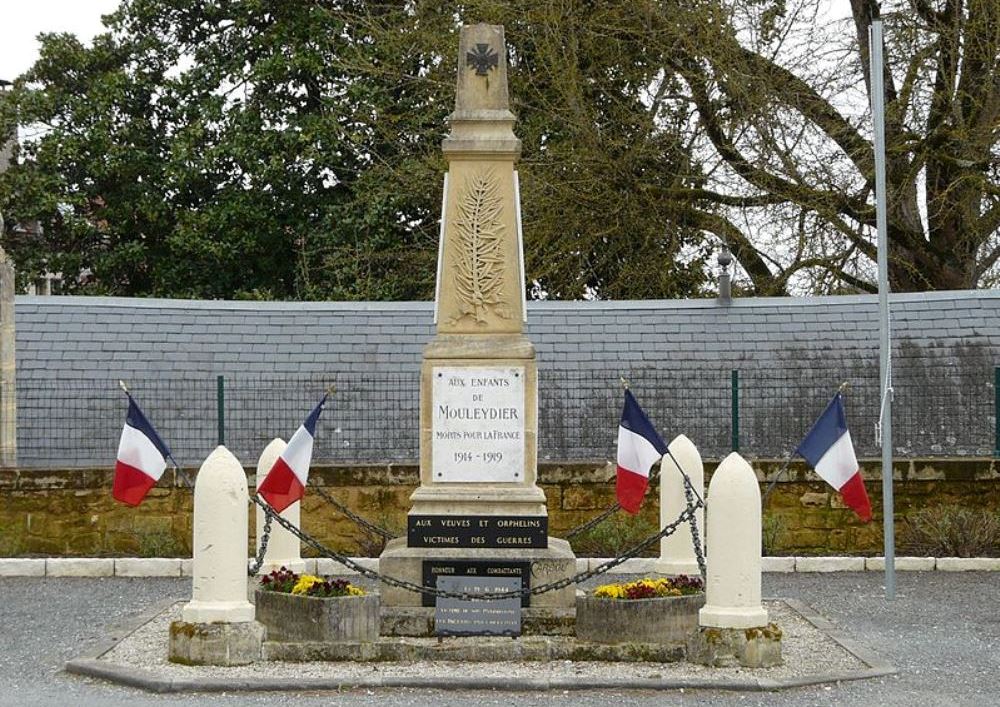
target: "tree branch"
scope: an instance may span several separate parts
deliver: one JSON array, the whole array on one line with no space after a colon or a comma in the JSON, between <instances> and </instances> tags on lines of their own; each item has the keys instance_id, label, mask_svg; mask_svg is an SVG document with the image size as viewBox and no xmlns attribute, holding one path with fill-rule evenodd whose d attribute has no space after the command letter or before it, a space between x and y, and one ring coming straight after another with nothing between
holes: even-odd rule
<instances>
[{"instance_id":1,"label":"tree branch","mask_svg":"<svg viewBox=\"0 0 1000 707\"><path fill-rule=\"evenodd\" d=\"M682 218L690 225L714 234L727 245L753 282L755 293L763 295L775 295L786 294L783 285L776 287L776 278L757 250L739 228L723 216L689 208L684 213Z\"/></svg>"},{"instance_id":2,"label":"tree branch","mask_svg":"<svg viewBox=\"0 0 1000 707\"><path fill-rule=\"evenodd\" d=\"M838 193L818 190L786 180L752 164L742 155L726 134L718 114L709 97L707 88L708 78L701 69L689 61L678 69L691 89L693 98L706 133L719 154L739 176L760 190L782 197L786 200L805 206L822 213L833 211L843 213L858 222L870 225L874 220L874 211L866 204L858 204Z\"/></svg>"},{"instance_id":3,"label":"tree branch","mask_svg":"<svg viewBox=\"0 0 1000 707\"><path fill-rule=\"evenodd\" d=\"M751 68L750 75L766 81L771 92L803 115L840 147L867 181L874 180L873 148L869 141L862 137L853 125L849 122L806 82L787 69L749 50L741 49L743 58Z\"/></svg>"}]
</instances>

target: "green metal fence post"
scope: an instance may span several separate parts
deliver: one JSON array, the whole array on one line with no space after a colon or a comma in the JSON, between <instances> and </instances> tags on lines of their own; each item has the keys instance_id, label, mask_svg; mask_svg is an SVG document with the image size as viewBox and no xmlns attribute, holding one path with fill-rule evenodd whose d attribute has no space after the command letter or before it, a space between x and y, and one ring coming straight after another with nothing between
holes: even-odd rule
<instances>
[{"instance_id":1,"label":"green metal fence post","mask_svg":"<svg viewBox=\"0 0 1000 707\"><path fill-rule=\"evenodd\" d=\"M218 445L225 445L225 392L224 375L217 375L217 415Z\"/></svg>"},{"instance_id":2,"label":"green metal fence post","mask_svg":"<svg viewBox=\"0 0 1000 707\"><path fill-rule=\"evenodd\" d=\"M995 368L994 390L995 410L995 433L994 456L1000 459L1000 365Z\"/></svg>"},{"instance_id":3,"label":"green metal fence post","mask_svg":"<svg viewBox=\"0 0 1000 707\"><path fill-rule=\"evenodd\" d=\"M732 451L739 452L739 371L735 369L731 371L731 443Z\"/></svg>"}]
</instances>

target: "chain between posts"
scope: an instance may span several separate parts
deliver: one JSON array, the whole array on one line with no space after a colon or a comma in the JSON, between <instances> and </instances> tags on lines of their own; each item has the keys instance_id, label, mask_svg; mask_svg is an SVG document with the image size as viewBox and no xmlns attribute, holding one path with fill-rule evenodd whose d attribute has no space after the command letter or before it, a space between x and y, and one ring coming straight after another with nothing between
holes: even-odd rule
<instances>
[{"instance_id":1,"label":"chain between posts","mask_svg":"<svg viewBox=\"0 0 1000 707\"><path fill-rule=\"evenodd\" d=\"M397 535L386 529L376 525L356 514L329 494L319 486L312 486L318 495L340 512L364 530L387 540L393 539ZM564 537L569 540L597 526L621 509L621 505L616 502L598 516L570 530ZM249 571L249 576L256 576L262 565L271 528L271 514L266 514L265 526L262 535L261 544L254 562ZM690 525L695 552L700 572L704 579L706 572L706 566L696 518L692 515L690 519ZM694 504L694 497L697 497L698 507L704 507L703 501L694 489L689 477L683 470L671 453L667 453L683 477L686 501L689 508ZM650 482L655 481L661 473L657 467L650 475Z\"/></svg>"},{"instance_id":2,"label":"chain between posts","mask_svg":"<svg viewBox=\"0 0 1000 707\"><path fill-rule=\"evenodd\" d=\"M620 557L614 558L592 570L546 585L541 585L529 592L499 593L481 595L444 592L401 580L385 577L354 562L348 557L327 548L280 516L266 503L254 496L250 499L264 510L265 521L258 550L252 563L248 568L248 575L253 577L260 571L265 557L272 527L272 522L276 517L280 525L325 556L335 560L367 577L401 588L422 593L453 598L503 598L536 594L563 588L606 572L640 553L658 540L671 534L686 520L690 521L691 531L700 572L704 579L706 572L705 562L694 510L704 506L704 501L694 491L689 477L670 453L671 458L681 472L684 482L687 509L675 521L633 547ZM362 528L387 540L395 538L395 534L368 521L353 512L331 496L320 487L314 485L314 490L326 501ZM622 507L616 502L600 515L573 529L564 537L568 540L603 522ZM194 483L170 454L176 476L190 489L194 490ZM659 475L659 468L650 473L650 481L654 481Z\"/></svg>"},{"instance_id":3,"label":"chain between posts","mask_svg":"<svg viewBox=\"0 0 1000 707\"><path fill-rule=\"evenodd\" d=\"M331 496L320 487L314 486L310 487L327 502L363 529L376 535L386 540L394 539L396 534L372 523L359 516L351 511L344 505Z\"/></svg>"},{"instance_id":4,"label":"chain between posts","mask_svg":"<svg viewBox=\"0 0 1000 707\"><path fill-rule=\"evenodd\" d=\"M264 510L266 514L304 543L325 557L333 560L369 579L412 592L438 597L467 600L472 599L493 600L528 597L565 588L605 573L643 551L661 539L671 534L683 523L694 520L696 510L703 505L700 501L688 506L675 520L631 548L620 556L607 561L590 570L563 579L533 587L527 590L478 593L446 591L383 575L354 561L350 557L329 548L282 517L264 501L255 496L250 499Z\"/></svg>"},{"instance_id":5,"label":"chain between posts","mask_svg":"<svg viewBox=\"0 0 1000 707\"><path fill-rule=\"evenodd\" d=\"M253 562L248 568L248 574L251 578L258 573L263 564L267 549L272 523L272 513L265 512L265 521L257 553Z\"/></svg>"},{"instance_id":6,"label":"chain between posts","mask_svg":"<svg viewBox=\"0 0 1000 707\"><path fill-rule=\"evenodd\" d=\"M348 557L326 547L281 517L266 503L254 496L250 499L264 511L265 521L256 555L248 570L248 576L256 576L263 564L270 536L273 520L277 518L279 524L298 538L324 555L367 577L401 588L422 593L453 598L504 598L537 594L564 588L606 572L640 553L658 540L671 534L686 520L690 521L691 531L700 572L704 579L706 571L705 562L694 512L697 508L705 506L700 497L694 502L692 496L696 496L688 476L682 471L688 509L675 521L641 542L619 557L602 564L593 570L535 588L529 592L497 593L480 595L446 592L383 576L354 562ZM370 522L354 513L319 487L313 486L314 490L325 500L362 528L387 540L395 538L393 533ZM567 540L601 523L620 509L620 504L616 503L598 516L565 534ZM194 484L174 459L170 457L177 475L187 487L193 490ZM650 478L654 481L658 473L658 469ZM681 466L674 460L679 470Z\"/></svg>"}]
</instances>

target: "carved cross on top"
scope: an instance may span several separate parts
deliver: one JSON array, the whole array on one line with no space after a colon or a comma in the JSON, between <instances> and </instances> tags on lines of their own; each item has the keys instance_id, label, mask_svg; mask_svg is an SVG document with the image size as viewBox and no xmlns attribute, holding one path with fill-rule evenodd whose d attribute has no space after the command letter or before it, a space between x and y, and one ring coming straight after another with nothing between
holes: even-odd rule
<instances>
[{"instance_id":1,"label":"carved cross on top","mask_svg":"<svg viewBox=\"0 0 1000 707\"><path fill-rule=\"evenodd\" d=\"M466 58L468 66L473 66L476 70L476 74L480 76L487 76L490 68L497 68L498 64L498 53L485 43L477 43L474 50L467 52Z\"/></svg>"}]
</instances>

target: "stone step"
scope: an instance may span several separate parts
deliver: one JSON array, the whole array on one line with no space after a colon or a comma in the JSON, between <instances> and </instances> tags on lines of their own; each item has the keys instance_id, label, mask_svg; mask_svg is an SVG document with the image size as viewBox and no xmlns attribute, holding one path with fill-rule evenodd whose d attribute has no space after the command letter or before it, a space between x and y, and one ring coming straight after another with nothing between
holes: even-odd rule
<instances>
[{"instance_id":1,"label":"stone step","mask_svg":"<svg viewBox=\"0 0 1000 707\"><path fill-rule=\"evenodd\" d=\"M666 663L684 660L685 648L682 644L652 644L644 643L600 644L581 641L565 636L525 636L518 638L479 637L450 637L439 640L434 638L383 637L373 643L290 643L266 641L263 647L264 660L295 662L328 661L403 661L407 662L426 661L499 662L518 661L545 661L562 660L616 662L657 662Z\"/></svg>"}]
</instances>

